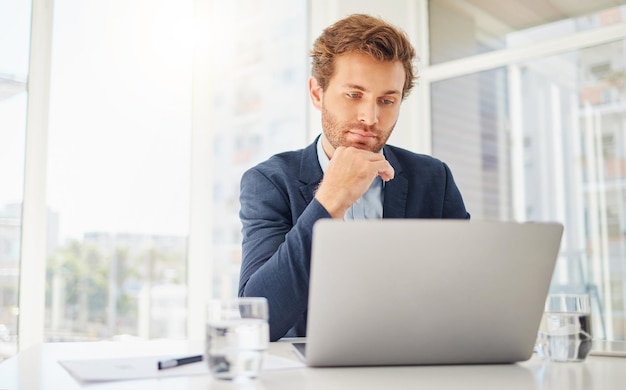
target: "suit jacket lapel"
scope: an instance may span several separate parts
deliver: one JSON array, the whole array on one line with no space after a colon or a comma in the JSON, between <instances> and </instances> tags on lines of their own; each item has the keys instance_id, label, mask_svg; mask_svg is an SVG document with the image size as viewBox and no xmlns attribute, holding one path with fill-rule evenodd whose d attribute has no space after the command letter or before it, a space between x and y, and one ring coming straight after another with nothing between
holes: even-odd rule
<instances>
[{"instance_id":1,"label":"suit jacket lapel","mask_svg":"<svg viewBox=\"0 0 626 390\"><path fill-rule=\"evenodd\" d=\"M385 183L384 193L383 214L383 218L404 218L406 214L406 207L408 192L408 179L403 175L402 168L394 153L393 153L390 148L385 147L384 150L385 157L393 167L395 172L394 178L388 182Z\"/></svg>"},{"instance_id":2,"label":"suit jacket lapel","mask_svg":"<svg viewBox=\"0 0 626 390\"><path fill-rule=\"evenodd\" d=\"M318 136L313 143L304 149L301 155L300 168L300 179L302 183L300 190L307 204L311 202L314 196L316 190L323 177L323 173L319 164L319 160L317 154L317 140Z\"/></svg>"}]
</instances>

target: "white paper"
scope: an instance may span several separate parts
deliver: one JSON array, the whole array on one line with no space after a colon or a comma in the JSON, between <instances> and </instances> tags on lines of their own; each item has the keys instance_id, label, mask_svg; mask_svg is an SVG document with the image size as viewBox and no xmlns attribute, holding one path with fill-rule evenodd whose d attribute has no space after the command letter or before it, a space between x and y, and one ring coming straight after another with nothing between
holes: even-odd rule
<instances>
[{"instance_id":1,"label":"white paper","mask_svg":"<svg viewBox=\"0 0 626 390\"><path fill-rule=\"evenodd\" d=\"M210 375L206 361L198 362L161 370L158 369L158 362L183 356L169 356L157 356L122 358L104 359L62 360L58 363L65 368L73 377L82 382L96 382L141 379L159 378L177 376ZM264 360L263 367L264 371L305 367L303 363L274 355L266 354Z\"/></svg>"},{"instance_id":2,"label":"white paper","mask_svg":"<svg viewBox=\"0 0 626 390\"><path fill-rule=\"evenodd\" d=\"M151 356L147 357L116 358L108 359L66 360L58 362L77 379L84 382L110 381L121 380L155 378L207 374L209 373L207 365L204 361L183 365L178 367L160 370L158 368L158 362L175 358L181 356Z\"/></svg>"}]
</instances>

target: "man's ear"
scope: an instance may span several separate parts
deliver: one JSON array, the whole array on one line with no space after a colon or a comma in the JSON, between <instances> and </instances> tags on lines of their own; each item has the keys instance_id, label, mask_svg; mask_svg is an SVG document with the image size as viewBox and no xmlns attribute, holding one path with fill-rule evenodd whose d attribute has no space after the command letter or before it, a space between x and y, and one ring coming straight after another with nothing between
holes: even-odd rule
<instances>
[{"instance_id":1,"label":"man's ear","mask_svg":"<svg viewBox=\"0 0 626 390\"><path fill-rule=\"evenodd\" d=\"M323 90L315 77L310 77L309 82L309 88L310 96L312 103L317 109L321 111L322 107L323 95Z\"/></svg>"}]
</instances>

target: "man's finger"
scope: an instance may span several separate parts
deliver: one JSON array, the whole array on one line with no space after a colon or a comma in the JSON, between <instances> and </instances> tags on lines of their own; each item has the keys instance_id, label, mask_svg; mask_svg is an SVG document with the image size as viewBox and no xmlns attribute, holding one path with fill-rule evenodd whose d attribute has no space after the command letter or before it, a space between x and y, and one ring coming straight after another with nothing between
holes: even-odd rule
<instances>
[{"instance_id":1,"label":"man's finger","mask_svg":"<svg viewBox=\"0 0 626 390\"><path fill-rule=\"evenodd\" d=\"M378 170L378 174L382 179L384 182L388 181L394 178L395 174L395 171L391 165L385 160L380 162L381 168L380 166Z\"/></svg>"}]
</instances>

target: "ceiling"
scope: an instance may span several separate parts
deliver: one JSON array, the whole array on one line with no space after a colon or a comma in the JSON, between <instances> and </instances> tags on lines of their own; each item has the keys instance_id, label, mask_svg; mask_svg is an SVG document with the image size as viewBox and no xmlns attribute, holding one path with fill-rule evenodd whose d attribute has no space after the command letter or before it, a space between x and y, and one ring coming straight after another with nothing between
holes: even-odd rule
<instances>
[{"instance_id":1,"label":"ceiling","mask_svg":"<svg viewBox=\"0 0 626 390\"><path fill-rule=\"evenodd\" d=\"M559 20L591 14L601 10L605 10L626 4L626 0L465 0L456 4L466 3L465 12L480 13L483 17L489 16L507 26L512 30L520 30Z\"/></svg>"}]
</instances>

